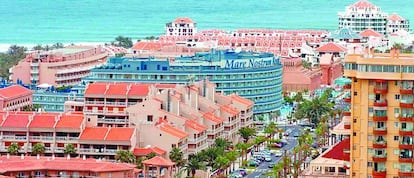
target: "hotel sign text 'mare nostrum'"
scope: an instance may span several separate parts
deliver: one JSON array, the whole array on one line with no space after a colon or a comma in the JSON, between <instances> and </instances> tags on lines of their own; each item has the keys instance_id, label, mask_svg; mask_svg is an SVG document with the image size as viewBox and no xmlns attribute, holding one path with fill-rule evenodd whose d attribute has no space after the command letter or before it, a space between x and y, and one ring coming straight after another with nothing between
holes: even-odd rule
<instances>
[{"instance_id":1,"label":"hotel sign text 'mare nostrum'","mask_svg":"<svg viewBox=\"0 0 414 178\"><path fill-rule=\"evenodd\" d=\"M272 57L268 58L264 58L256 59L258 58L246 59L235 59L225 60L225 64L224 68L229 69L236 69L255 68L259 68L270 67L278 64L279 62L278 58L275 58Z\"/></svg>"}]
</instances>

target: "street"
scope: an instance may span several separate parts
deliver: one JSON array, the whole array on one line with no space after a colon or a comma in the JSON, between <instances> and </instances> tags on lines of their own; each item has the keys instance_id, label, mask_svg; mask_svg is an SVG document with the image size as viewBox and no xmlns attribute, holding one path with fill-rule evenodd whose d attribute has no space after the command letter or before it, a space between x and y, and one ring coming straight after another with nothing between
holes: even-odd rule
<instances>
[{"instance_id":1,"label":"street","mask_svg":"<svg viewBox=\"0 0 414 178\"><path fill-rule=\"evenodd\" d=\"M275 157L273 154L272 156L272 161L270 162L263 162L256 168L254 172L248 175L247 178L253 178L257 176L264 177L263 175L269 170L273 168L268 168L268 165L271 164L276 164L280 161L281 161L283 157ZM281 148L283 149L280 150L288 150L288 152L294 148L298 144L297 140L292 136L296 133L301 133L301 127L299 126L294 126L288 125L290 126L282 126L285 130L289 129L293 130L292 131L287 138L287 140L288 144Z\"/></svg>"}]
</instances>

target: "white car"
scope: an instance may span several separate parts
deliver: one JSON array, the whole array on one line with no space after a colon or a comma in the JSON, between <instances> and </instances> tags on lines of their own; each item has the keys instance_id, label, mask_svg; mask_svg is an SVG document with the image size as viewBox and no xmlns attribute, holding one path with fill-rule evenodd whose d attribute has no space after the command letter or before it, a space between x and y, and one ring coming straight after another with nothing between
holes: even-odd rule
<instances>
[{"instance_id":1,"label":"white car","mask_svg":"<svg viewBox=\"0 0 414 178\"><path fill-rule=\"evenodd\" d=\"M272 161L272 157L270 156L265 156L265 161L268 162Z\"/></svg>"},{"instance_id":2,"label":"white car","mask_svg":"<svg viewBox=\"0 0 414 178\"><path fill-rule=\"evenodd\" d=\"M280 150L275 150L274 154L276 157L280 157L283 156L283 152Z\"/></svg>"}]
</instances>

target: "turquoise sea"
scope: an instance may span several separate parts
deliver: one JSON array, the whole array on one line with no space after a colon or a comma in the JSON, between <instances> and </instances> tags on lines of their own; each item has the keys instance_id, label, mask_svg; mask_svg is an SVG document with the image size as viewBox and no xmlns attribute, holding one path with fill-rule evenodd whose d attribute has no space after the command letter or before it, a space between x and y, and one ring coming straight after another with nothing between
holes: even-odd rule
<instances>
[{"instance_id":1,"label":"turquoise sea","mask_svg":"<svg viewBox=\"0 0 414 178\"><path fill-rule=\"evenodd\" d=\"M243 28L295 29L318 29L335 30L337 26L337 11L343 11L346 6L356 2L356 0L0 0L0 44L50 44L58 42L66 43L79 42L107 42L112 40L118 35L124 35L135 39L150 36L163 34L164 24L180 16L188 16L197 22L199 29L207 29L216 28L228 30ZM388 13L396 12L408 19L414 21L414 0L370 0L375 4L379 6Z\"/></svg>"}]
</instances>

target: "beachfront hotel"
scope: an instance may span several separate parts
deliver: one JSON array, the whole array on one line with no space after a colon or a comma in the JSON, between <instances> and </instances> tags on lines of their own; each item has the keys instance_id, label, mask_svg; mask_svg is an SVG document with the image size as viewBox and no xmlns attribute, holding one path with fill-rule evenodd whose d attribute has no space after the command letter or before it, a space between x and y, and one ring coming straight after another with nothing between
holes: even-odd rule
<instances>
[{"instance_id":1,"label":"beachfront hotel","mask_svg":"<svg viewBox=\"0 0 414 178\"><path fill-rule=\"evenodd\" d=\"M357 33L361 32L367 29L372 29L384 35L390 34L396 31L400 30L409 31L409 21L396 14L393 14L390 16L386 13L382 11L380 7L376 6L367 0L360 0L355 3L345 8L345 11L338 13L338 17L339 23L338 25L339 29L348 28Z\"/></svg>"},{"instance_id":2,"label":"beachfront hotel","mask_svg":"<svg viewBox=\"0 0 414 178\"><path fill-rule=\"evenodd\" d=\"M32 96L33 92L30 90L22 86L18 85L12 85L14 86L10 86L0 89L0 111L20 111L24 110L25 107L29 107L32 106L32 101L33 97Z\"/></svg>"},{"instance_id":3,"label":"beachfront hotel","mask_svg":"<svg viewBox=\"0 0 414 178\"><path fill-rule=\"evenodd\" d=\"M10 74L10 78L15 84L19 80L25 84L46 84L56 86L64 86L80 84L82 77L86 77L91 69L97 65L104 63L106 61L107 53L100 47L76 46L69 46L64 48L47 51L37 51L27 54L26 58L21 60L18 64L9 69Z\"/></svg>"},{"instance_id":4,"label":"beachfront hotel","mask_svg":"<svg viewBox=\"0 0 414 178\"><path fill-rule=\"evenodd\" d=\"M190 36L197 33L197 27L195 22L191 19L187 17L179 17L177 18L171 22L170 22L165 25L165 35L170 36Z\"/></svg>"},{"instance_id":5,"label":"beachfront hotel","mask_svg":"<svg viewBox=\"0 0 414 178\"><path fill-rule=\"evenodd\" d=\"M351 89L346 98L351 104L351 140L350 144L351 148L351 173L352 177L392 177L409 178L413 177L413 133L413 80L414 56L411 54L401 54L398 49L391 49L390 53L374 53L373 49L367 49L361 54L348 54L345 59L345 64L344 75L352 79L352 84L348 87Z\"/></svg>"},{"instance_id":6,"label":"beachfront hotel","mask_svg":"<svg viewBox=\"0 0 414 178\"><path fill-rule=\"evenodd\" d=\"M266 116L280 108L282 103L282 66L278 59L272 54L241 51L219 51L214 50L204 53L196 53L195 55L164 59L146 58L110 58L107 63L91 70L91 74L83 79L86 82L128 82L151 83L176 84L188 84L190 80L197 81L207 79L217 86L217 91L222 92L224 95L237 94L254 102L254 114Z\"/></svg>"}]
</instances>

